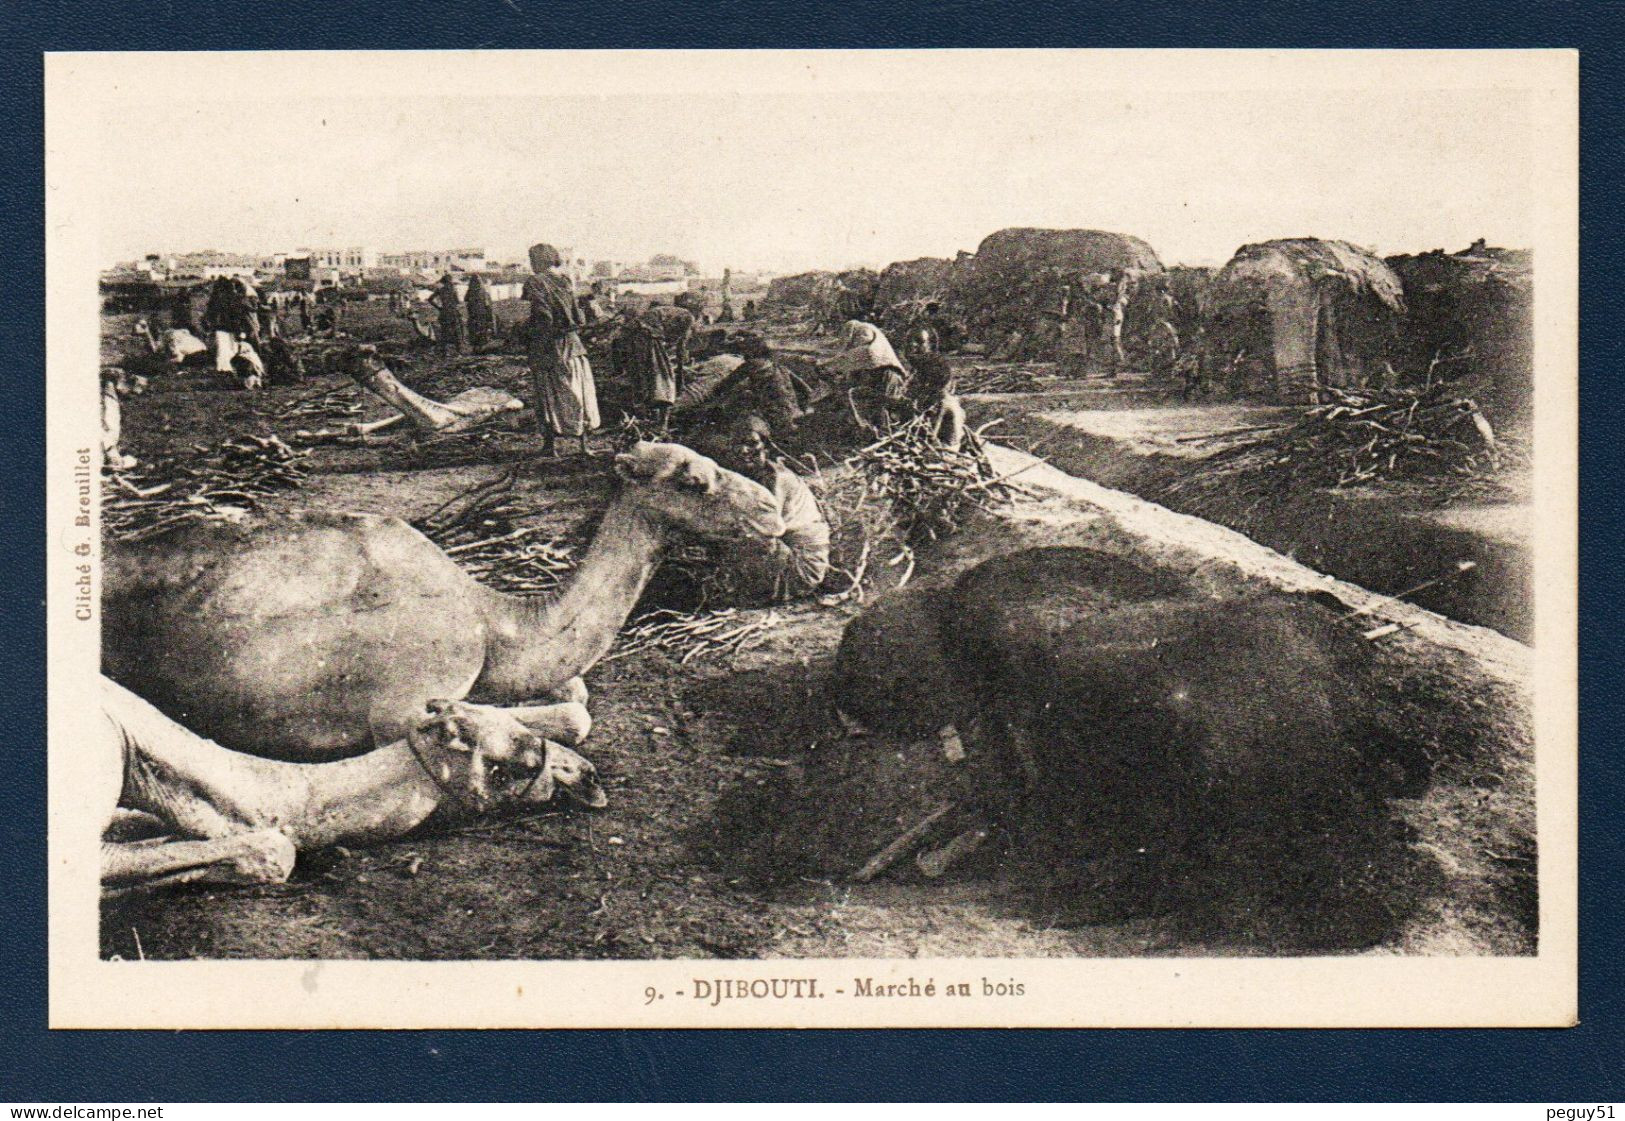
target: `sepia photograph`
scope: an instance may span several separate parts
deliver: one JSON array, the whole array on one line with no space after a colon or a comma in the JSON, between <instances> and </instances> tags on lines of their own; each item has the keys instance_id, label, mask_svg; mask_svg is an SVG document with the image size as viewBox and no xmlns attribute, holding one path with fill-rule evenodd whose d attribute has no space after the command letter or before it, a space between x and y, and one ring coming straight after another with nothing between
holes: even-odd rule
<instances>
[{"instance_id":1,"label":"sepia photograph","mask_svg":"<svg viewBox=\"0 0 1625 1121\"><path fill-rule=\"evenodd\" d=\"M1570 52L955 51L74 54L46 56L52 1013L59 1026L1562 1025L1575 1019L1576 57Z\"/></svg>"}]
</instances>

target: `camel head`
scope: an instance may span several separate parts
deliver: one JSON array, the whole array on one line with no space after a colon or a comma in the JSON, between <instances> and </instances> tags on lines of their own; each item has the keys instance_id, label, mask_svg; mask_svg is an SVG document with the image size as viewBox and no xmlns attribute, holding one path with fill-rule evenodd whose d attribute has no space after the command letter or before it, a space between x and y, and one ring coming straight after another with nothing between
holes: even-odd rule
<instances>
[{"instance_id":1,"label":"camel head","mask_svg":"<svg viewBox=\"0 0 1625 1121\"><path fill-rule=\"evenodd\" d=\"M775 496L760 484L719 466L711 459L682 445L641 441L614 458L614 470L623 483L622 497L657 519L661 524L686 530L708 539L731 542L750 537L773 538L781 536L785 529Z\"/></svg>"},{"instance_id":2,"label":"camel head","mask_svg":"<svg viewBox=\"0 0 1625 1121\"><path fill-rule=\"evenodd\" d=\"M573 751L533 732L505 709L460 701L434 700L427 703L427 717L407 733L412 749L439 786L477 812L517 800L540 805L561 791L584 805L599 808L608 803L593 764Z\"/></svg>"},{"instance_id":3,"label":"camel head","mask_svg":"<svg viewBox=\"0 0 1625 1121\"><path fill-rule=\"evenodd\" d=\"M148 388L149 379L144 375L130 371L122 367L110 366L101 369L101 382L104 396L110 394L120 398L139 396Z\"/></svg>"}]
</instances>

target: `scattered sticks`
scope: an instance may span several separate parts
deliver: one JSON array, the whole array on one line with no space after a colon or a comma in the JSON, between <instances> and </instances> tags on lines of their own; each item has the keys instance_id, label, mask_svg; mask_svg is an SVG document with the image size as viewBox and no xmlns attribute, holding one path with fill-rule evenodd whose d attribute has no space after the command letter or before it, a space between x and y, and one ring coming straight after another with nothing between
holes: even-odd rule
<instances>
[{"instance_id":1,"label":"scattered sticks","mask_svg":"<svg viewBox=\"0 0 1625 1121\"><path fill-rule=\"evenodd\" d=\"M1488 484L1520 453L1498 437L1474 402L1453 392L1447 384L1413 389L1322 389L1330 400L1308 408L1293 422L1217 434L1224 437L1247 436L1204 459L1201 470L1170 482L1160 489L1159 500L1224 494L1262 497L1286 487L1348 487L1395 479L1451 478Z\"/></svg>"},{"instance_id":2,"label":"scattered sticks","mask_svg":"<svg viewBox=\"0 0 1625 1121\"><path fill-rule=\"evenodd\" d=\"M259 508L269 495L302 486L308 473L303 461L306 453L290 447L276 436L239 435L222 442L216 449L194 446L192 460L168 460L141 474L115 473L104 476L102 514L104 533L115 541L138 541L158 536L190 522L202 520L240 521Z\"/></svg>"}]
</instances>

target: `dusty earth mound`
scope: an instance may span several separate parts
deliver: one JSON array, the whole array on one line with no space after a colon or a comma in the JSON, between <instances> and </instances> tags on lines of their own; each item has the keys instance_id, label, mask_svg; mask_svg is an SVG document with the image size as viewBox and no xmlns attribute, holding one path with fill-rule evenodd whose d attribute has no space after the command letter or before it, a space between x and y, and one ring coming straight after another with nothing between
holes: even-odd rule
<instances>
[{"instance_id":1,"label":"dusty earth mound","mask_svg":"<svg viewBox=\"0 0 1625 1121\"><path fill-rule=\"evenodd\" d=\"M1416 776L1370 725L1374 700L1346 670L1363 654L1358 636L1317 603L1285 597L1217 601L1198 597L1171 576L1089 548L1024 550L984 563L948 586L884 596L849 626L833 667L831 694L847 719L865 723L874 734L840 737L776 790L776 843L754 847L756 874L852 873L888 841L945 806L930 845L969 830L995 838L955 872L987 871L996 858L1010 871L1070 883L1092 908L1123 913L1175 910L1196 928L1283 938L1305 947L1352 948L1381 942L1411 908L1409 887L1420 886L1403 831L1384 806ZM1380 744L1389 767L1365 759Z\"/></svg>"}]
</instances>

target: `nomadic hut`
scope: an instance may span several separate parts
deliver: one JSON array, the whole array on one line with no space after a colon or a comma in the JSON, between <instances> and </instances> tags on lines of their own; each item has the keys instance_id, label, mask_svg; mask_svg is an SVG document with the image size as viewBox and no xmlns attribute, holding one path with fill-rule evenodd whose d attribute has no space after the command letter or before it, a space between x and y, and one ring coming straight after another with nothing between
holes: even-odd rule
<instances>
[{"instance_id":1,"label":"nomadic hut","mask_svg":"<svg viewBox=\"0 0 1625 1121\"><path fill-rule=\"evenodd\" d=\"M1061 360L1080 369L1102 367L1115 371L1128 361L1123 349L1123 327L1129 304L1136 297L1145 278L1163 273L1162 263L1147 242L1133 236L1099 230L1010 228L987 235L966 267L955 278L953 302L982 340L1012 357Z\"/></svg>"},{"instance_id":2,"label":"nomadic hut","mask_svg":"<svg viewBox=\"0 0 1625 1121\"><path fill-rule=\"evenodd\" d=\"M833 283L835 274L827 271L816 270L808 272L773 278L769 283L764 303L774 309L790 312L812 308L823 296Z\"/></svg>"},{"instance_id":3,"label":"nomadic hut","mask_svg":"<svg viewBox=\"0 0 1625 1121\"><path fill-rule=\"evenodd\" d=\"M944 258L924 257L890 264L879 274L874 301L877 322L888 330L905 326L923 312L925 305L931 302L944 303L948 300L955 270L955 262Z\"/></svg>"},{"instance_id":4,"label":"nomadic hut","mask_svg":"<svg viewBox=\"0 0 1625 1121\"><path fill-rule=\"evenodd\" d=\"M1205 323L1208 372L1233 391L1265 390L1283 401L1306 403L1318 401L1325 386L1362 386L1388 378L1398 322L1405 309L1401 281L1389 267L1370 253L1346 242L1298 237L1244 245L1209 285Z\"/></svg>"},{"instance_id":5,"label":"nomadic hut","mask_svg":"<svg viewBox=\"0 0 1625 1121\"><path fill-rule=\"evenodd\" d=\"M1447 381L1459 385L1499 427L1528 422L1533 390L1532 257L1528 250L1510 250L1488 247L1481 239L1465 250L1451 254L1439 249L1420 254L1388 257L1386 261L1403 283L1408 314L1396 361L1403 382L1419 385Z\"/></svg>"}]
</instances>

